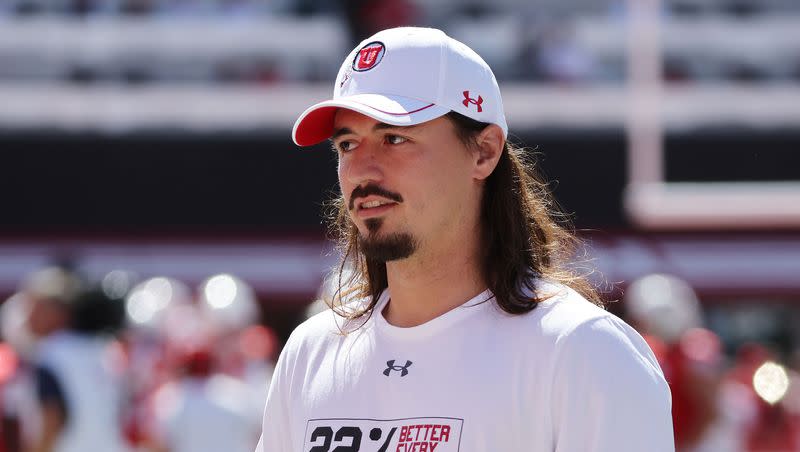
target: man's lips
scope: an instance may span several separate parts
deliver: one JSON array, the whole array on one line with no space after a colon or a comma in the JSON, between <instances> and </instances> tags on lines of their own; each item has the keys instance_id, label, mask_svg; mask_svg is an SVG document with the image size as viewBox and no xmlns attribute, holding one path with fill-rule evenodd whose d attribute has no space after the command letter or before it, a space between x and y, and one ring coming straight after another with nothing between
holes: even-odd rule
<instances>
[{"instance_id":1,"label":"man's lips","mask_svg":"<svg viewBox=\"0 0 800 452\"><path fill-rule=\"evenodd\" d=\"M360 198L354 201L354 203L356 210L361 210L377 208L383 206L391 204L397 204L397 201L389 200L381 197L369 196L364 198Z\"/></svg>"},{"instance_id":2,"label":"man's lips","mask_svg":"<svg viewBox=\"0 0 800 452\"><path fill-rule=\"evenodd\" d=\"M398 204L396 201L377 196L369 196L357 199L352 202L354 205L354 212L357 217L362 219L369 218L381 215Z\"/></svg>"},{"instance_id":3,"label":"man's lips","mask_svg":"<svg viewBox=\"0 0 800 452\"><path fill-rule=\"evenodd\" d=\"M399 204L395 202L382 200L384 201L375 201L357 202L356 204L355 215L359 218L364 219L376 217L382 215Z\"/></svg>"},{"instance_id":4,"label":"man's lips","mask_svg":"<svg viewBox=\"0 0 800 452\"><path fill-rule=\"evenodd\" d=\"M394 204L402 202L402 197L398 194L389 191L381 187L374 185L369 185L365 186L357 186L353 191L350 197L348 205L348 209L352 211L358 207L359 210L366 208L378 208L385 204L394 203Z\"/></svg>"}]
</instances>

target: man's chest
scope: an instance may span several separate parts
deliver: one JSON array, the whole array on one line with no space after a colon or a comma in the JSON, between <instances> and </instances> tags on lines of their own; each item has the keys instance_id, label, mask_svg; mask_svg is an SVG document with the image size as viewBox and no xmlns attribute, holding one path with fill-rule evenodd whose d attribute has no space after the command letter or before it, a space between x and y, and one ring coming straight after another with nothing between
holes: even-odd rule
<instances>
[{"instance_id":1,"label":"man's chest","mask_svg":"<svg viewBox=\"0 0 800 452\"><path fill-rule=\"evenodd\" d=\"M345 451L378 452L514 450L514 444L531 444L529 436L535 429L531 417L540 417L537 413L547 405L536 389L537 376L531 373L530 363L524 363L513 353L470 343L451 344L440 342L415 346L396 346L392 344L364 344L330 353L307 370L303 392L292 408L295 432L304 452Z\"/></svg>"}]
</instances>

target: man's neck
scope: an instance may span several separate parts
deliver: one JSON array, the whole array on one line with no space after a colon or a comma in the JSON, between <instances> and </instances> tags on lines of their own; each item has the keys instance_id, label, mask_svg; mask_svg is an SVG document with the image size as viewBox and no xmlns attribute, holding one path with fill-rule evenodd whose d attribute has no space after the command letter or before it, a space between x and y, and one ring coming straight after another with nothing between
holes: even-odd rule
<instances>
[{"instance_id":1,"label":"man's neck","mask_svg":"<svg viewBox=\"0 0 800 452\"><path fill-rule=\"evenodd\" d=\"M383 311L383 315L390 324L401 327L409 327L416 326L431 320L457 307L486 290L486 284L480 270L477 245L465 246L462 241L461 246L454 246L447 250L439 250L435 253L421 253L408 259L387 263L388 286L391 294L391 299Z\"/></svg>"}]
</instances>

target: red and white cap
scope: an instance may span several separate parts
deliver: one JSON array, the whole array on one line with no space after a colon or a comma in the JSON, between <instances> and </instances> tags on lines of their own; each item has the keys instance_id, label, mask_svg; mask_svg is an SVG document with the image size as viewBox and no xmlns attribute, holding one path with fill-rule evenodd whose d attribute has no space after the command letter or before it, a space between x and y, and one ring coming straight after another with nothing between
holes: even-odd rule
<instances>
[{"instance_id":1,"label":"red and white cap","mask_svg":"<svg viewBox=\"0 0 800 452\"><path fill-rule=\"evenodd\" d=\"M425 122L454 111L478 121L500 125L507 137L508 131L498 84L489 66L478 54L464 44L448 36L440 30L429 28L402 27L384 30L361 42L345 59L338 73L332 99L315 104L302 113L295 123L292 134L294 142L301 147L313 145L332 137L335 112L340 108L350 109L391 125L408 126Z\"/></svg>"}]
</instances>

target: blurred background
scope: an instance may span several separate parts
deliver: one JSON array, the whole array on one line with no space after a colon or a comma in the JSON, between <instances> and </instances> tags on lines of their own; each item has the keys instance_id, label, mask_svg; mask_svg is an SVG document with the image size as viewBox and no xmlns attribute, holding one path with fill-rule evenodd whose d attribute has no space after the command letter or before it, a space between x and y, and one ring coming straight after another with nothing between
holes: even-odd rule
<instances>
[{"instance_id":1,"label":"blurred background","mask_svg":"<svg viewBox=\"0 0 800 452\"><path fill-rule=\"evenodd\" d=\"M612 310L639 328L658 355L673 390L676 437L680 451L800 451L800 2L794 0L7 0L0 0L0 295L0 334L0 401L4 415L1 450L252 450L273 360L288 334L315 306L325 276L337 260L322 217L323 204L336 190L335 157L325 145L298 151L289 138L293 121L307 106L329 97L340 62L356 43L380 29L402 25L436 26L475 49L492 66L502 89L512 139L529 146L586 245L581 255ZM118 419L92 431L120 429L118 435L81 434L76 426L113 400ZM216 444L213 438L183 438L180 431L218 431L237 428L234 443ZM76 312L104 312L87 325L75 321ZM83 368L65 365L60 356L87 356ZM82 387L83 375L93 375L95 386ZM71 401L82 390L95 395Z\"/></svg>"}]
</instances>

